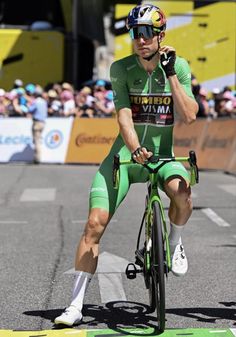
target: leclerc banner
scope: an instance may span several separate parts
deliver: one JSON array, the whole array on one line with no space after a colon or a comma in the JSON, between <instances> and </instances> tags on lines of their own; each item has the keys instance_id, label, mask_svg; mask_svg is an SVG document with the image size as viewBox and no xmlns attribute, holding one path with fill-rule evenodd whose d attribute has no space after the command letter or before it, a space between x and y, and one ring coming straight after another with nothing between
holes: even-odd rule
<instances>
[{"instance_id":1,"label":"leclerc banner","mask_svg":"<svg viewBox=\"0 0 236 337\"><path fill-rule=\"evenodd\" d=\"M0 121L0 162L22 161L27 162L33 160L33 155L32 132L31 130L32 126L32 120L25 118L1 118Z\"/></svg>"},{"instance_id":2,"label":"leclerc banner","mask_svg":"<svg viewBox=\"0 0 236 337\"><path fill-rule=\"evenodd\" d=\"M18 161L25 162L32 162L34 154L34 147L32 139L32 120L28 118L4 118L0 120L0 162L14 162ZM41 162L46 163L64 163L69 141L73 120L73 118L48 118L45 127L42 137L42 157Z\"/></svg>"},{"instance_id":3,"label":"leclerc banner","mask_svg":"<svg viewBox=\"0 0 236 337\"><path fill-rule=\"evenodd\" d=\"M70 137L73 121L73 117L65 118L56 118L48 118L46 122L45 128L42 136L43 140L42 145L42 156L41 163L65 163L65 160L69 143Z\"/></svg>"},{"instance_id":4,"label":"leclerc banner","mask_svg":"<svg viewBox=\"0 0 236 337\"><path fill-rule=\"evenodd\" d=\"M66 159L66 163L88 163L99 164L105 158L109 151L118 133L118 126L116 118L100 119L83 119L75 118L71 135L71 138L67 155Z\"/></svg>"}]
</instances>

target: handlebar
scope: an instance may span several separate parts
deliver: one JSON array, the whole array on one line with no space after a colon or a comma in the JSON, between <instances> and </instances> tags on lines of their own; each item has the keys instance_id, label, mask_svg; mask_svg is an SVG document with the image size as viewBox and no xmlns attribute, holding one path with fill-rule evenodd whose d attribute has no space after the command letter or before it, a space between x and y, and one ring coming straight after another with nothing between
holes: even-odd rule
<instances>
[{"instance_id":1,"label":"handlebar","mask_svg":"<svg viewBox=\"0 0 236 337\"><path fill-rule=\"evenodd\" d=\"M190 184L193 185L199 182L199 173L197 163L197 159L195 151L191 150L190 152L189 150L189 157L176 157L172 156L168 157L154 156L154 155L148 159L147 163L143 164L143 166L147 168L148 169L150 173L157 173L160 168L168 162L174 161L183 162L188 162L190 166ZM131 159L129 160L122 160L121 162L119 154L114 155L113 166L113 184L114 188L118 188L119 184L119 171L120 165L137 164L141 165L142 164L137 163Z\"/></svg>"}]
</instances>

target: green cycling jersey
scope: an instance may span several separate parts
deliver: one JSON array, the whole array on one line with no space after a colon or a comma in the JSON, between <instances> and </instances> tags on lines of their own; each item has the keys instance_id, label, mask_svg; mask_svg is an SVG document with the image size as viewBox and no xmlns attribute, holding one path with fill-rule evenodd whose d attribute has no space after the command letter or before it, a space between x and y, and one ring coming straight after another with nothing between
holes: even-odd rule
<instances>
[{"instance_id":1,"label":"green cycling jersey","mask_svg":"<svg viewBox=\"0 0 236 337\"><path fill-rule=\"evenodd\" d=\"M146 147L155 154L168 155L172 154L173 135L172 137L174 123L177 117L170 88L169 82L165 75L164 71L159 63L152 73L148 74L139 61L138 56L132 55L117 61L112 64L110 72L112 86L114 94L114 101L117 111L124 107L132 109L132 116L136 131L138 135L141 145ZM176 74L180 83L183 87L188 96L193 97L191 89L191 72L188 64L185 59L176 56L175 68Z\"/></svg>"}]
</instances>

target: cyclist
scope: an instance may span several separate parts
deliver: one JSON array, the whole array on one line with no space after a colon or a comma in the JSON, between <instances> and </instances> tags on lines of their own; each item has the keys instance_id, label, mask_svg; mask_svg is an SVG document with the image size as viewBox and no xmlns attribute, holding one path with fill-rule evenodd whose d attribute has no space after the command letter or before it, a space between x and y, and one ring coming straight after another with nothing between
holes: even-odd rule
<instances>
[{"instance_id":1,"label":"cyclist","mask_svg":"<svg viewBox=\"0 0 236 337\"><path fill-rule=\"evenodd\" d=\"M191 73L188 64L184 59L177 56L174 48L170 46L160 46L165 36L166 18L161 9L152 5L141 5L131 9L127 19L127 25L133 44L134 54L114 62L111 67L110 73L120 133L114 143L108 156L104 160L94 178L90 193L90 210L87 222L76 253L75 269L77 273L74 285L71 304L61 315L54 320L56 324L62 323L68 325L76 324L82 320L82 309L85 292L97 266L99 243L109 221L117 208L126 195L131 183L146 182L148 178L147 169L142 165L132 164L120 167L120 185L118 191L113 188L112 177L113 156L119 152L121 160L133 158L138 164L143 164L153 155L172 156L173 128L177 115L187 124L195 122L198 106L191 91ZM170 199L169 215L170 223L170 241L172 257L172 272L176 275L183 275L187 272L188 266L187 260L181 240L181 233L192 212L192 205L188 174L184 167L179 162L169 162L158 171L160 186Z\"/></svg>"}]
</instances>

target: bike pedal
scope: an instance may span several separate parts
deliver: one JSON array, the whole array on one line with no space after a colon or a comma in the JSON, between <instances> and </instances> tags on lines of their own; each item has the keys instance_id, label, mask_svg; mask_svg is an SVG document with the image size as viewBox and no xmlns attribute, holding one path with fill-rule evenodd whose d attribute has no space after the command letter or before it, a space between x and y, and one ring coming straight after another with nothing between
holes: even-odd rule
<instances>
[{"instance_id":1,"label":"bike pedal","mask_svg":"<svg viewBox=\"0 0 236 337\"><path fill-rule=\"evenodd\" d=\"M125 272L128 279L132 279L136 278L136 274L139 273L143 272L139 269L137 269L134 263L129 263L126 268L126 271Z\"/></svg>"}]
</instances>

